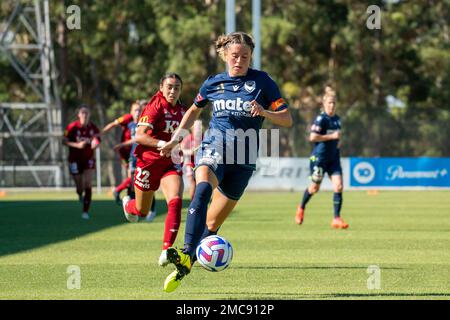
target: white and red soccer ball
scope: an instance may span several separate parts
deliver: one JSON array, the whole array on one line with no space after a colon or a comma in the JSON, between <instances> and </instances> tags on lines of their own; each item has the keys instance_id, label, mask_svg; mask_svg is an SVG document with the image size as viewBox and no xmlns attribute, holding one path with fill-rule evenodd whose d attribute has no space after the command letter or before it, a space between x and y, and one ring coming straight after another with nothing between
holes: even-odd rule
<instances>
[{"instance_id":1,"label":"white and red soccer ball","mask_svg":"<svg viewBox=\"0 0 450 320\"><path fill-rule=\"evenodd\" d=\"M233 249L231 245L227 240L222 237L216 235L212 235L207 237L203 239L197 247L196 252L197 259L200 264L204 268L209 271L216 272L221 271L225 269L230 265L233 255Z\"/></svg>"}]
</instances>

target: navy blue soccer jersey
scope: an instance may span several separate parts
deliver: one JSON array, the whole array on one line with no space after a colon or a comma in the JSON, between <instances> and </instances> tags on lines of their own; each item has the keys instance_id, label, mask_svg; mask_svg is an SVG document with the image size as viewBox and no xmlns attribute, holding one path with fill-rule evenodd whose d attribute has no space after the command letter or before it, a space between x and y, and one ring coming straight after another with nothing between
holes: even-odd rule
<instances>
[{"instance_id":1,"label":"navy blue soccer jersey","mask_svg":"<svg viewBox=\"0 0 450 320\"><path fill-rule=\"evenodd\" d=\"M230 77L227 71L208 78L201 87L198 94L195 99L194 104L201 109L210 103L212 107L212 118L210 122L209 130L205 133L203 144L216 144L215 150L223 157L226 153L230 154L230 142L234 141L235 148L240 143L244 143L246 152L244 163L237 159L235 150L234 155L235 163L242 164L248 164L254 166L255 155L259 146L259 140L258 133L262 126L264 119L262 116L252 117L250 101L256 100L264 109L274 111L280 111L287 108L287 104L281 96L279 88L266 72L255 70L249 68L246 76ZM252 148L253 146L248 138L236 134L237 130L246 134L256 136L256 148ZM224 154L220 151L223 146ZM216 146L223 143L221 147ZM227 159L231 159L229 155Z\"/></svg>"},{"instance_id":2,"label":"navy blue soccer jersey","mask_svg":"<svg viewBox=\"0 0 450 320\"><path fill-rule=\"evenodd\" d=\"M322 135L330 134L341 129L341 125L339 116L335 115L331 117L324 112L322 112L314 121L311 128L311 132ZM315 142L314 148L312 154L324 160L331 160L335 157L339 157L338 139L333 139L335 140L331 140L320 142Z\"/></svg>"},{"instance_id":3,"label":"navy blue soccer jersey","mask_svg":"<svg viewBox=\"0 0 450 320\"><path fill-rule=\"evenodd\" d=\"M247 74L244 76L231 77L225 72L209 77L202 85L194 102L197 107L204 108L210 101L213 109L212 119L210 123L210 128L218 130L225 133L227 129L254 129L257 131L261 128L264 118L262 117L252 117L250 112L251 110L250 102L255 99L263 108L278 111L288 108L286 102L282 99L280 91L276 84L267 73L249 68Z\"/></svg>"},{"instance_id":4,"label":"navy blue soccer jersey","mask_svg":"<svg viewBox=\"0 0 450 320\"><path fill-rule=\"evenodd\" d=\"M137 123L133 121L127 125L127 127L130 132L131 139L134 139L136 135L137 127ZM137 143L133 143L132 148L130 154L132 157L134 154L134 152L137 145Z\"/></svg>"}]
</instances>

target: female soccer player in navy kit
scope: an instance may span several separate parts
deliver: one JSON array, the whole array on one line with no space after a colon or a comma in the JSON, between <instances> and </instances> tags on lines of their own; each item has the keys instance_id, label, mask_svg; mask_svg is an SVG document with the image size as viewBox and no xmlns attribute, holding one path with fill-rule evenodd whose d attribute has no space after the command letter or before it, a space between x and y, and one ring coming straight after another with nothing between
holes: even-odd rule
<instances>
[{"instance_id":1,"label":"female soccer player in navy kit","mask_svg":"<svg viewBox=\"0 0 450 320\"><path fill-rule=\"evenodd\" d=\"M342 205L342 193L343 189L342 174L342 170L340 162L340 156L339 143L341 126L339 117L335 114L336 106L336 96L335 92L331 87L327 86L323 98L323 106L324 110L315 120L311 128L309 140L315 144L313 151L310 158L311 183L304 193L302 201L298 206L295 218L296 223L300 225L303 223L305 210L306 205L313 195L318 192L325 173L329 175L333 186L334 196L333 195L334 211L334 218L331 225L334 228L346 229L350 226L340 217L340 213Z\"/></svg>"},{"instance_id":2,"label":"female soccer player in navy kit","mask_svg":"<svg viewBox=\"0 0 450 320\"><path fill-rule=\"evenodd\" d=\"M236 152L236 145L243 144L246 156L251 156L251 147L258 148L244 139L240 139L235 131L246 132L253 132L257 135L265 118L278 125L289 128L292 124L292 119L286 103L282 98L278 87L267 73L249 68L254 47L253 39L247 33L237 32L224 36L220 36L216 42L216 48L219 55L227 64L228 71L209 77L202 85L192 105L183 118L178 129L167 144L159 149L166 157L179 142L182 131L191 128L203 108L210 102L214 108L209 128L205 133L200 149L197 153L195 175L196 189L187 214L184 249L169 248L167 252L168 260L177 268L166 279L164 286L165 292L172 292L177 288L181 280L190 272L195 256L196 247L202 238L215 233L239 201L255 168L255 158L252 162L247 159L243 162L236 158L243 156ZM212 195L211 207L207 208Z\"/></svg>"},{"instance_id":3,"label":"female soccer player in navy kit","mask_svg":"<svg viewBox=\"0 0 450 320\"><path fill-rule=\"evenodd\" d=\"M76 191L80 200L83 204L83 208L82 219L89 219L89 208L91 203L92 191L92 181L95 168L95 155L93 151L100 145L99 130L90 120L90 111L87 105L81 105L77 114L78 120L71 123L66 127L64 134L63 144L69 147L69 169L76 185Z\"/></svg>"}]
</instances>

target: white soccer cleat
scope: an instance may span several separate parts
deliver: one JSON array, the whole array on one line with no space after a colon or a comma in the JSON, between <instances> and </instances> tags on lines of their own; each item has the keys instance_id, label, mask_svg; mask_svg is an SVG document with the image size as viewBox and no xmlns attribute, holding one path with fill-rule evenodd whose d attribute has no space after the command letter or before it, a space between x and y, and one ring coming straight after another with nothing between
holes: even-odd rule
<instances>
[{"instance_id":1,"label":"white soccer cleat","mask_svg":"<svg viewBox=\"0 0 450 320\"><path fill-rule=\"evenodd\" d=\"M88 220L90 218L88 213L87 212L83 212L81 216L83 218L81 219Z\"/></svg>"},{"instance_id":2,"label":"white soccer cleat","mask_svg":"<svg viewBox=\"0 0 450 320\"><path fill-rule=\"evenodd\" d=\"M156 216L156 211L150 211L148 215L145 218L145 222L152 222Z\"/></svg>"},{"instance_id":3,"label":"white soccer cleat","mask_svg":"<svg viewBox=\"0 0 450 320\"><path fill-rule=\"evenodd\" d=\"M130 196L125 196L122 200L123 209L124 215L128 222L135 223L139 221L139 216L129 213L126 210L126 204L131 200Z\"/></svg>"},{"instance_id":4,"label":"white soccer cleat","mask_svg":"<svg viewBox=\"0 0 450 320\"><path fill-rule=\"evenodd\" d=\"M167 250L163 250L161 253L160 258L159 256L158 264L163 267L167 266L169 263L169 262L167 258Z\"/></svg>"}]
</instances>

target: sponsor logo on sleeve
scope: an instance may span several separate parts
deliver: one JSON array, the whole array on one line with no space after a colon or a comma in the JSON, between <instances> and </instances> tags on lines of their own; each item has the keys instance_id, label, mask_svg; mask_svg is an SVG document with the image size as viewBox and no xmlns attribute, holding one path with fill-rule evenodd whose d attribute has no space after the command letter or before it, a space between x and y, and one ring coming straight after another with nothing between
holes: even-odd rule
<instances>
[{"instance_id":1,"label":"sponsor logo on sleeve","mask_svg":"<svg viewBox=\"0 0 450 320\"><path fill-rule=\"evenodd\" d=\"M198 103L199 102L203 100L204 98L200 95L202 94L198 93L195 99Z\"/></svg>"},{"instance_id":2,"label":"sponsor logo on sleeve","mask_svg":"<svg viewBox=\"0 0 450 320\"><path fill-rule=\"evenodd\" d=\"M141 123L148 123L148 116L144 116L140 118L138 122Z\"/></svg>"}]
</instances>

